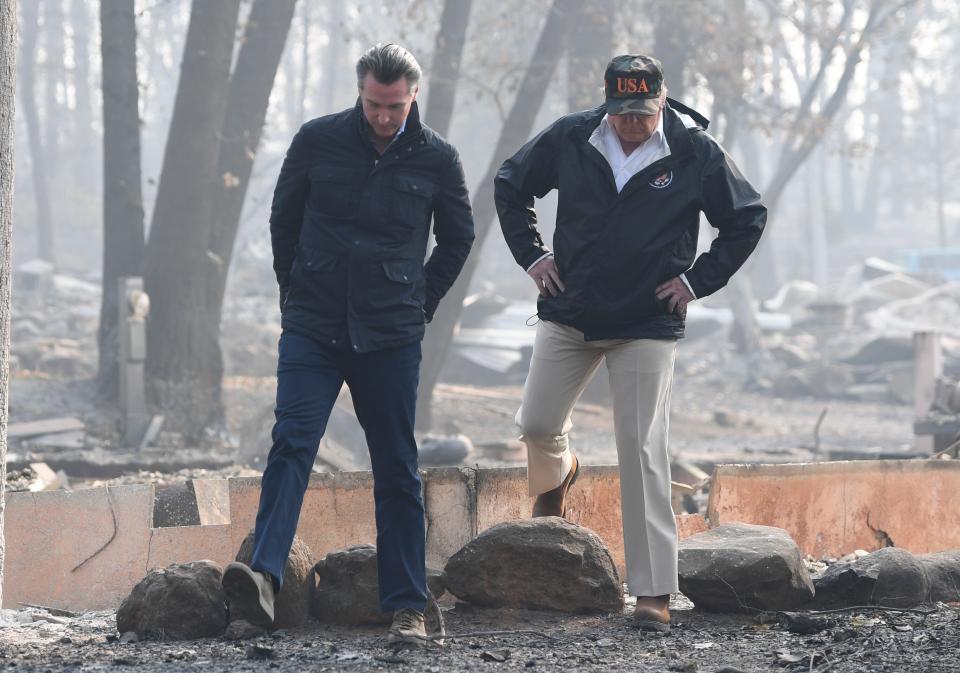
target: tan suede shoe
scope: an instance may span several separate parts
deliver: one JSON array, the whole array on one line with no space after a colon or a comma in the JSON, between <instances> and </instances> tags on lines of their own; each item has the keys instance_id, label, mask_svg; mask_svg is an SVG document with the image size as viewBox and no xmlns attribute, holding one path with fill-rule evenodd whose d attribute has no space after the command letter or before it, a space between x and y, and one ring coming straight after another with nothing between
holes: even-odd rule
<instances>
[{"instance_id":1,"label":"tan suede shoe","mask_svg":"<svg viewBox=\"0 0 960 673\"><path fill-rule=\"evenodd\" d=\"M670 631L669 595L653 597L637 597L633 617L635 626L642 630L665 633Z\"/></svg>"},{"instance_id":2,"label":"tan suede shoe","mask_svg":"<svg viewBox=\"0 0 960 673\"><path fill-rule=\"evenodd\" d=\"M426 632L424 615L415 609L405 608L394 612L393 621L388 633L387 642L391 644L404 644L419 647L424 647L429 643Z\"/></svg>"},{"instance_id":3,"label":"tan suede shoe","mask_svg":"<svg viewBox=\"0 0 960 673\"><path fill-rule=\"evenodd\" d=\"M570 471L562 483L556 488L538 496L533 507L532 517L555 516L564 517L566 513L566 497L569 490L575 484L579 471L579 463L577 457L573 455L573 463Z\"/></svg>"},{"instance_id":4,"label":"tan suede shoe","mask_svg":"<svg viewBox=\"0 0 960 673\"><path fill-rule=\"evenodd\" d=\"M238 562L232 562L225 567L221 583L231 606L237 606L242 613L253 623L259 626L271 626L274 620L274 590L272 578L264 573L252 569L245 564Z\"/></svg>"}]
</instances>

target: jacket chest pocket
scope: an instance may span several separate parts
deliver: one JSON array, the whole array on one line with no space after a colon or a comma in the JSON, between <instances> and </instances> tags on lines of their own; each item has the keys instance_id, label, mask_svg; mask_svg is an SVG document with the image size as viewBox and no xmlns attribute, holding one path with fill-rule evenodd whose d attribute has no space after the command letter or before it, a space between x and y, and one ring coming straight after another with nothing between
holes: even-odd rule
<instances>
[{"instance_id":1,"label":"jacket chest pocket","mask_svg":"<svg viewBox=\"0 0 960 673\"><path fill-rule=\"evenodd\" d=\"M393 176L389 219L407 228L416 228L427 223L431 212L433 196L435 189L433 182L425 177L414 175L402 174Z\"/></svg>"},{"instance_id":2,"label":"jacket chest pocket","mask_svg":"<svg viewBox=\"0 0 960 673\"><path fill-rule=\"evenodd\" d=\"M341 219L356 218L360 204L360 196L357 183L357 173L348 169L320 166L311 169L308 174L310 182L310 191L309 200L311 208L325 215Z\"/></svg>"}]
</instances>

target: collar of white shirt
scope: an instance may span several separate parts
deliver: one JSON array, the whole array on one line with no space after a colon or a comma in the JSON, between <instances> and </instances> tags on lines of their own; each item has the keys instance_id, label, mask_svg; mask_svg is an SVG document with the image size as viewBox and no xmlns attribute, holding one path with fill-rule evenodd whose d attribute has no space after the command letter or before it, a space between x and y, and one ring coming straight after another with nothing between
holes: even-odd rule
<instances>
[{"instance_id":1,"label":"collar of white shirt","mask_svg":"<svg viewBox=\"0 0 960 673\"><path fill-rule=\"evenodd\" d=\"M624 153L619 138L609 122L609 116L605 115L589 139L590 143L606 158L613 172L619 192L630 178L654 162L670 154L670 149L664 133L663 115L661 111L656 128L651 136L628 155Z\"/></svg>"}]
</instances>

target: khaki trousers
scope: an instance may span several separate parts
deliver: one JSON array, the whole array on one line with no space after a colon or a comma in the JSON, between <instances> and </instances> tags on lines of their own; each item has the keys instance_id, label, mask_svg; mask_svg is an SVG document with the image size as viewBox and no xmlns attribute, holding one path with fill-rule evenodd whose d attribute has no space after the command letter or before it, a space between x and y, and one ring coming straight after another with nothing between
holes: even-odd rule
<instances>
[{"instance_id":1,"label":"khaki trousers","mask_svg":"<svg viewBox=\"0 0 960 673\"><path fill-rule=\"evenodd\" d=\"M638 596L657 596L677 592L677 533L671 498L668 446L669 412L676 340L624 339L585 341L583 333L574 328L542 320L538 326L532 359L516 421L528 450L528 474L530 495L538 495L558 487L573 466L568 441L572 409L601 362L606 360L614 406L614 428L619 461L624 545L629 593Z\"/></svg>"}]
</instances>

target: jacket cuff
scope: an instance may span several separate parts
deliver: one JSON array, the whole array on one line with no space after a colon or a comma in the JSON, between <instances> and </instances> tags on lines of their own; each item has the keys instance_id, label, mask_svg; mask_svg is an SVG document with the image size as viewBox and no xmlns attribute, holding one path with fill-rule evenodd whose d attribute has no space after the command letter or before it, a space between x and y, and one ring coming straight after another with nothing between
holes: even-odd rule
<instances>
[{"instance_id":1,"label":"jacket cuff","mask_svg":"<svg viewBox=\"0 0 960 673\"><path fill-rule=\"evenodd\" d=\"M701 299L711 295L724 285L721 284L718 288L709 285L705 285L700 276L702 275L698 272L697 263L685 273L683 278L696 298Z\"/></svg>"},{"instance_id":2,"label":"jacket cuff","mask_svg":"<svg viewBox=\"0 0 960 673\"><path fill-rule=\"evenodd\" d=\"M432 320L437 309L440 301L432 302L428 300L422 308L424 318L424 322L429 324Z\"/></svg>"},{"instance_id":3,"label":"jacket cuff","mask_svg":"<svg viewBox=\"0 0 960 673\"><path fill-rule=\"evenodd\" d=\"M545 257L554 253L540 245L531 245L523 255L514 255L514 257L520 265L525 271L529 271L531 267Z\"/></svg>"},{"instance_id":4,"label":"jacket cuff","mask_svg":"<svg viewBox=\"0 0 960 673\"><path fill-rule=\"evenodd\" d=\"M554 253L549 250L543 254L525 267L525 271L529 273L530 270L540 262L545 259L549 257L553 257Z\"/></svg>"}]
</instances>

